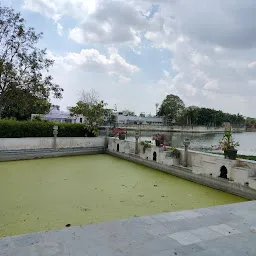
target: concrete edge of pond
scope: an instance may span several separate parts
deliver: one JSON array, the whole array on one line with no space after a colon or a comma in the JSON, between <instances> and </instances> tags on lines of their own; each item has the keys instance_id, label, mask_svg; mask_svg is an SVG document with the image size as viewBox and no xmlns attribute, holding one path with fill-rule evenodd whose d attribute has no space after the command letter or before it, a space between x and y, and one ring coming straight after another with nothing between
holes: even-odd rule
<instances>
[{"instance_id":1,"label":"concrete edge of pond","mask_svg":"<svg viewBox=\"0 0 256 256\"><path fill-rule=\"evenodd\" d=\"M181 178L203 185L219 190L235 195L251 200L256 200L256 190L250 188L237 183L232 182L225 179L220 178L216 178L205 175L199 174L194 174L191 169L180 166L171 166L162 164L152 161L143 159L136 155L132 154L126 154L118 152L107 150L108 154L139 164L161 171Z\"/></svg>"},{"instance_id":2,"label":"concrete edge of pond","mask_svg":"<svg viewBox=\"0 0 256 256\"><path fill-rule=\"evenodd\" d=\"M49 149L27 150L20 150L0 151L0 162L10 161L27 160L46 158L53 158L69 156L89 155L92 154L101 154L105 153L105 148L103 147L88 147L86 148L73 148L53 149Z\"/></svg>"},{"instance_id":3,"label":"concrete edge of pond","mask_svg":"<svg viewBox=\"0 0 256 256\"><path fill-rule=\"evenodd\" d=\"M193 256L214 255L222 255L224 251L226 255L238 256L242 255L255 256L256 251L255 244L255 219L256 201L249 202L182 211L140 217L93 224L84 226L76 226L57 230L0 238L0 255L30 256L39 255L53 255L57 256L80 255L96 256L94 255L118 256L131 255L164 256L177 255L182 256L189 255Z\"/></svg>"}]
</instances>

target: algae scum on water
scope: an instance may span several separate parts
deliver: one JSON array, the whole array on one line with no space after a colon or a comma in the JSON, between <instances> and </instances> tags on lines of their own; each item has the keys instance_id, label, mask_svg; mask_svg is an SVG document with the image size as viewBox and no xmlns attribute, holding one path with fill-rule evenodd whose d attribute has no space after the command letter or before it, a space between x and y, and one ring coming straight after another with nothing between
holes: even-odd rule
<instances>
[{"instance_id":1,"label":"algae scum on water","mask_svg":"<svg viewBox=\"0 0 256 256\"><path fill-rule=\"evenodd\" d=\"M0 163L0 237L64 228L70 226L75 226L124 218L155 214L165 212L185 210L246 201L245 199L184 180L146 167L107 155L92 155L86 156L7 162Z\"/></svg>"}]
</instances>

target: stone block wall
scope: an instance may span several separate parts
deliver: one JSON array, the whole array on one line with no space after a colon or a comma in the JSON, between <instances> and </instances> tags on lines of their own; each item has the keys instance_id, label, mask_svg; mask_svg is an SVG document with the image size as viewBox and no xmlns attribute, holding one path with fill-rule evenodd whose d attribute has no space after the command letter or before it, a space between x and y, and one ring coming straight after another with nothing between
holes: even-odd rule
<instances>
[{"instance_id":1,"label":"stone block wall","mask_svg":"<svg viewBox=\"0 0 256 256\"><path fill-rule=\"evenodd\" d=\"M49 137L47 138L0 138L0 151L3 150L17 150L38 149L48 149L53 148L53 143L54 139L53 137ZM56 143L57 148L83 148L100 147L104 147L105 139L104 137L88 138L90 137L58 137Z\"/></svg>"},{"instance_id":2,"label":"stone block wall","mask_svg":"<svg viewBox=\"0 0 256 256\"><path fill-rule=\"evenodd\" d=\"M154 161L154 155L156 160L155 162L167 165L178 165L180 161L173 158L168 156L168 152L167 151L163 151L161 148L154 146L145 150L145 154L143 151L143 146L139 145L139 152L138 156L143 159L147 160ZM108 149L111 151L123 153L128 154L135 154L135 142L128 141L124 140L120 140L117 138L109 138L109 140Z\"/></svg>"},{"instance_id":3,"label":"stone block wall","mask_svg":"<svg viewBox=\"0 0 256 256\"><path fill-rule=\"evenodd\" d=\"M194 174L207 176L216 179L220 178L221 174L226 172L226 180L230 183L236 183L242 186L248 186L251 188L256 190L256 162L247 160L233 160L225 159L224 156L188 150L188 167L192 172ZM171 166L184 165L185 159L185 153L184 149L179 149L181 156L179 160L173 158L168 156L168 151L162 151L162 149L158 147L154 146L144 152L142 146L140 146L140 151L137 157L146 160L153 161L160 164ZM109 138L109 150L114 152L118 152L128 154L134 154L135 150L135 142L125 141L120 141L119 139ZM117 145L119 145L119 151L117 151ZM156 157L154 161L154 152Z\"/></svg>"}]
</instances>

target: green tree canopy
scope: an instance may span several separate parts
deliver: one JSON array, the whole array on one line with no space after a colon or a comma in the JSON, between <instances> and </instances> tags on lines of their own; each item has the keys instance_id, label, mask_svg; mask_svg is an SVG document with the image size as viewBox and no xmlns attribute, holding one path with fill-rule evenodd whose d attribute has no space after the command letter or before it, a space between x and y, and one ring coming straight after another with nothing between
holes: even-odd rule
<instances>
[{"instance_id":1,"label":"green tree canopy","mask_svg":"<svg viewBox=\"0 0 256 256\"><path fill-rule=\"evenodd\" d=\"M178 125L187 126L194 126L198 125L205 126L222 126L222 124L226 122L230 122L234 127L240 127L245 125L245 119L242 115L238 114L232 114L226 113L220 110L216 110L208 108L202 108L195 106L190 106L186 108L182 100L177 96L172 94L167 96L165 100L162 103L159 110L158 115L165 117L169 121L175 120ZM253 121L250 120L246 123L253 122Z\"/></svg>"},{"instance_id":2,"label":"green tree canopy","mask_svg":"<svg viewBox=\"0 0 256 256\"><path fill-rule=\"evenodd\" d=\"M76 106L71 108L70 111L71 115L82 115L84 116L86 120L85 124L85 128L90 132L97 136L99 131L98 127L104 123L105 119L105 115L106 111L104 107L107 105L102 101L97 103L91 104L82 101L78 101L80 102L77 102Z\"/></svg>"},{"instance_id":3,"label":"green tree canopy","mask_svg":"<svg viewBox=\"0 0 256 256\"><path fill-rule=\"evenodd\" d=\"M167 96L162 103L159 110L158 115L159 116L161 116L165 117L170 121L172 121L178 117L181 113L184 110L185 106L184 102L178 96L171 94L169 95L167 95Z\"/></svg>"},{"instance_id":4,"label":"green tree canopy","mask_svg":"<svg viewBox=\"0 0 256 256\"><path fill-rule=\"evenodd\" d=\"M193 106L191 107L185 108L177 120L179 125L186 126L193 126L197 125L208 126L221 126L225 122L230 122L233 126L237 127L246 125L245 124L245 119L242 115L238 114L237 115L233 114L225 113L223 111L211 109L209 108L201 108Z\"/></svg>"},{"instance_id":5,"label":"green tree canopy","mask_svg":"<svg viewBox=\"0 0 256 256\"><path fill-rule=\"evenodd\" d=\"M15 11L8 7L0 7L0 118L3 112L8 115L14 111L9 109L16 109L15 112L19 111L17 106L21 106L22 111L24 112L24 108L22 107L24 94L29 97L30 101L33 101L33 105L42 103L43 108L46 105L52 92L55 98L61 98L62 96L63 89L53 82L52 76L47 75L49 68L53 65L54 61L50 59L46 58L46 49L41 49L37 48L37 44L42 37L42 33L37 34L33 28L26 26L25 20L21 17L20 13L15 13ZM20 97L15 97L15 102L16 106L11 106L12 102L10 98L15 92L15 90ZM16 114L22 116L24 113L18 113ZM25 111L29 112L30 108Z\"/></svg>"},{"instance_id":6,"label":"green tree canopy","mask_svg":"<svg viewBox=\"0 0 256 256\"><path fill-rule=\"evenodd\" d=\"M11 117L16 119L20 121L23 120L27 120L31 118L31 114L33 113L40 114L45 114L43 113L49 112L51 104L46 100L42 98L34 96L28 91L30 90L17 88L13 87L15 88L9 88L5 95L4 108L3 106L2 114L2 118L9 118Z\"/></svg>"}]
</instances>

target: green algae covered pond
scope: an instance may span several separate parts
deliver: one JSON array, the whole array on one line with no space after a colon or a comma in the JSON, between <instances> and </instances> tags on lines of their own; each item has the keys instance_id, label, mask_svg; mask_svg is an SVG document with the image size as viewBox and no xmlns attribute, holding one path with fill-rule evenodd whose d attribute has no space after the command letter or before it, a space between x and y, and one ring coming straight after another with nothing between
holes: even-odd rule
<instances>
[{"instance_id":1,"label":"green algae covered pond","mask_svg":"<svg viewBox=\"0 0 256 256\"><path fill-rule=\"evenodd\" d=\"M246 201L245 199L184 180L146 167L107 155L92 155L86 156L7 162L0 163L0 237L64 228L68 224L75 226L124 218L155 214L165 212L199 208Z\"/></svg>"}]
</instances>

